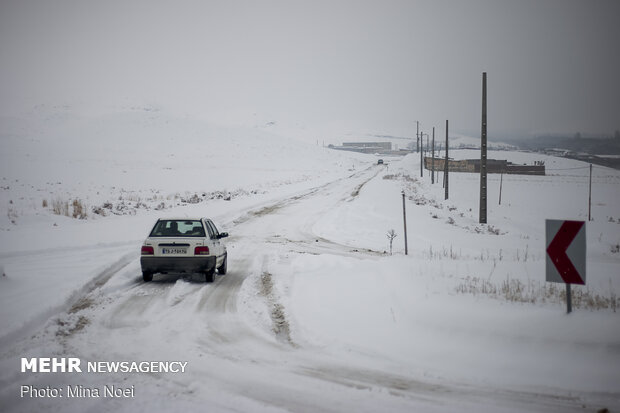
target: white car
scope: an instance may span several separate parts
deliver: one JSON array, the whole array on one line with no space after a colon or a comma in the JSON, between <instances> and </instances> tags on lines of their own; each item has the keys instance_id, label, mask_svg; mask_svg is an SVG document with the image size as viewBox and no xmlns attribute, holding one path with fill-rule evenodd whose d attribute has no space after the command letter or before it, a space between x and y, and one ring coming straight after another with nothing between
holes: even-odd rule
<instances>
[{"instance_id":1,"label":"white car","mask_svg":"<svg viewBox=\"0 0 620 413\"><path fill-rule=\"evenodd\" d=\"M141 266L144 281L152 281L154 273L197 273L204 274L206 282L213 282L215 270L223 276L227 271L227 253L226 246L222 239L228 237L228 232L219 233L216 227L210 219L204 218L170 218L168 219L159 219L155 224L147 239L143 243L141 250Z\"/></svg>"}]
</instances>

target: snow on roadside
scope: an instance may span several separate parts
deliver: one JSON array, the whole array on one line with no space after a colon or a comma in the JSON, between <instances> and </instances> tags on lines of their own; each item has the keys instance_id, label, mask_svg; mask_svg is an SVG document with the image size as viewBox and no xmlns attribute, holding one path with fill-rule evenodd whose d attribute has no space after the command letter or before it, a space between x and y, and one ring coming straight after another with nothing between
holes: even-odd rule
<instances>
[{"instance_id":1,"label":"snow on roadside","mask_svg":"<svg viewBox=\"0 0 620 413\"><path fill-rule=\"evenodd\" d=\"M319 255L285 252L270 268L288 314L293 339L339 355L367 355L370 366L378 360L414 375L447 378L483 385L530 390L544 388L555 394L585 391L617 393L620 337L620 318L617 314L620 255L612 250L620 235L620 222L615 221L620 192L620 173L605 168L596 170L593 212L595 220L588 223L588 263L587 286L573 286L574 297L583 294L583 300L571 315L566 317L563 285L545 283L544 222L546 218L584 219L583 191L586 169L576 161L559 162L571 172L544 177L504 176L504 204L490 203L490 225L477 224L477 176L472 174L451 174L452 192L449 201L444 201L441 183L431 187L427 174L420 180L416 154L400 160L393 159L384 172L360 187L356 194L323 215L312 227L317 236L343 244L359 252L388 250L387 230L396 229L394 256L358 258L336 253ZM402 189L407 198L409 256L404 255L402 231ZM516 154L516 158L531 160L535 155ZM500 176L492 176L490 183L498 185Z\"/></svg>"},{"instance_id":2,"label":"snow on roadside","mask_svg":"<svg viewBox=\"0 0 620 413\"><path fill-rule=\"evenodd\" d=\"M288 308L295 342L309 343L328 352L364 354L373 363L378 359L398 370L417 375L422 371L429 376L504 388L534 389L540 387L565 391L616 392L619 374L615 367L620 360L614 348L619 343L618 330L620 323L615 314L577 310L571 317L565 317L560 306L534 306L491 299L482 295L459 295L454 292L455 276L441 274L441 265L425 265L402 256L398 257L363 260L337 256L323 257L299 255L288 265L274 270L274 274L294 274L291 278L280 276L280 290L291 290L283 306Z\"/></svg>"}]
</instances>

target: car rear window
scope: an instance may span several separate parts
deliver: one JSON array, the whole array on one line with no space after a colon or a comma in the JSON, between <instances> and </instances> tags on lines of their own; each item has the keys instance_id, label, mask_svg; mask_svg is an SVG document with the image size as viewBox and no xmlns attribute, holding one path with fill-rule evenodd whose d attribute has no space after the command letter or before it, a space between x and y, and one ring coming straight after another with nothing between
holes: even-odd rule
<instances>
[{"instance_id":1,"label":"car rear window","mask_svg":"<svg viewBox=\"0 0 620 413\"><path fill-rule=\"evenodd\" d=\"M159 220L154 227L150 234L150 237L205 237L205 231L201 221L199 220Z\"/></svg>"}]
</instances>

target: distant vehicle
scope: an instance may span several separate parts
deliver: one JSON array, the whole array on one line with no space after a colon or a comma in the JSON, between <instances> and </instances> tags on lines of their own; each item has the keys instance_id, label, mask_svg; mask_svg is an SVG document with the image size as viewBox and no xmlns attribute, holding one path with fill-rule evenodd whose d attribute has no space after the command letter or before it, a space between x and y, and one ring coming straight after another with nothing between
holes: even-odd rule
<instances>
[{"instance_id":1,"label":"distant vehicle","mask_svg":"<svg viewBox=\"0 0 620 413\"><path fill-rule=\"evenodd\" d=\"M377 163L379 165L383 165L384 163L383 159L379 159Z\"/></svg>"},{"instance_id":2,"label":"distant vehicle","mask_svg":"<svg viewBox=\"0 0 620 413\"><path fill-rule=\"evenodd\" d=\"M228 237L228 233L224 232L220 233L212 221L206 218L173 218L158 220L141 247L141 266L144 282L152 281L154 273L196 273L203 274L205 282L213 282L216 269L220 275L225 275L227 271L227 253L226 246L222 239Z\"/></svg>"}]
</instances>

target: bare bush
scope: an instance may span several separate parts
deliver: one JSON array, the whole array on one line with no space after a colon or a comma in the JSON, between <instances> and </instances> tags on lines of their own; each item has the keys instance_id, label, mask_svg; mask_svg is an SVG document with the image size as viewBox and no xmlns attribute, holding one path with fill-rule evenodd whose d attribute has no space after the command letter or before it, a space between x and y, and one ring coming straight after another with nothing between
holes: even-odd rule
<instances>
[{"instance_id":1,"label":"bare bush","mask_svg":"<svg viewBox=\"0 0 620 413\"><path fill-rule=\"evenodd\" d=\"M106 211L103 207L99 207L95 206L96 207L92 207L92 211L94 214L103 216L107 216Z\"/></svg>"},{"instance_id":2,"label":"bare bush","mask_svg":"<svg viewBox=\"0 0 620 413\"><path fill-rule=\"evenodd\" d=\"M384 181L385 180L402 180L406 182L417 182L417 179L408 175L401 173L397 173L399 174L387 174L383 176Z\"/></svg>"},{"instance_id":3,"label":"bare bush","mask_svg":"<svg viewBox=\"0 0 620 413\"><path fill-rule=\"evenodd\" d=\"M68 216L69 216L69 205L68 201L57 198L52 201L52 211L55 215Z\"/></svg>"},{"instance_id":4,"label":"bare bush","mask_svg":"<svg viewBox=\"0 0 620 413\"><path fill-rule=\"evenodd\" d=\"M77 199L75 199L72 204L73 210L72 217L78 219L86 219L87 217L87 210L81 200Z\"/></svg>"},{"instance_id":5,"label":"bare bush","mask_svg":"<svg viewBox=\"0 0 620 413\"><path fill-rule=\"evenodd\" d=\"M500 235L500 230L497 228L496 228L491 225L489 225L488 228L488 233L494 235Z\"/></svg>"},{"instance_id":6,"label":"bare bush","mask_svg":"<svg viewBox=\"0 0 620 413\"><path fill-rule=\"evenodd\" d=\"M394 229L392 229L387 232L387 237L389 241L390 255L392 255L393 240L397 237L397 235Z\"/></svg>"},{"instance_id":7,"label":"bare bush","mask_svg":"<svg viewBox=\"0 0 620 413\"><path fill-rule=\"evenodd\" d=\"M81 200L77 199L73 200L70 206L69 201L58 198L53 200L51 205L53 214L63 216L70 217L78 219L87 219L87 209Z\"/></svg>"},{"instance_id":8,"label":"bare bush","mask_svg":"<svg viewBox=\"0 0 620 413\"><path fill-rule=\"evenodd\" d=\"M197 195L199 194L194 193L194 194L188 197L185 197L181 198L181 201L185 203L194 204L196 204L202 202L202 199Z\"/></svg>"}]
</instances>

